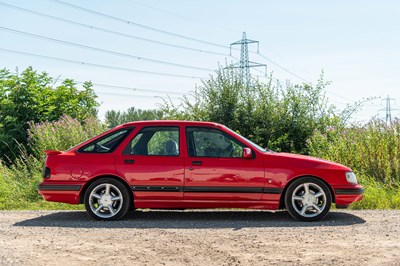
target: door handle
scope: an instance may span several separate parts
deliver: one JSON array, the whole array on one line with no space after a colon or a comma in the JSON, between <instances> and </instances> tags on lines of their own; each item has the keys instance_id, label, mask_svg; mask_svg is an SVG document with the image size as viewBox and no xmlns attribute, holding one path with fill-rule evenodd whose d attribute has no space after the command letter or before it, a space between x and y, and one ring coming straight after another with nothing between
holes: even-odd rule
<instances>
[{"instance_id":1,"label":"door handle","mask_svg":"<svg viewBox=\"0 0 400 266\"><path fill-rule=\"evenodd\" d=\"M192 161L192 165L202 165L202 161Z\"/></svg>"},{"instance_id":2,"label":"door handle","mask_svg":"<svg viewBox=\"0 0 400 266\"><path fill-rule=\"evenodd\" d=\"M135 161L132 159L128 159L123 161L125 162L123 163L128 164L134 164Z\"/></svg>"}]
</instances>

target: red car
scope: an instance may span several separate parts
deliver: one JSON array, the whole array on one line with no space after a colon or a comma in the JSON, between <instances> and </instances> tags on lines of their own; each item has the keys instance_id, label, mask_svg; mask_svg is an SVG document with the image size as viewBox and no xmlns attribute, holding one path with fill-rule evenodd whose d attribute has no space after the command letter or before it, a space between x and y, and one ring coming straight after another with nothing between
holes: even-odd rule
<instances>
[{"instance_id":1,"label":"red car","mask_svg":"<svg viewBox=\"0 0 400 266\"><path fill-rule=\"evenodd\" d=\"M141 121L120 125L65 152L50 150L46 151L47 157L43 175L43 182L37 187L44 200L74 204L84 203L87 211L94 219L107 220L115 220L124 217L130 209L139 208L176 209L199 208L247 208L273 210L286 209L292 217L299 220L312 221L322 218L329 212L332 203L341 208L362 199L363 187L359 185L353 172L347 167L333 162L306 156L284 153L278 153L264 149L226 127L220 124L208 122L169 121Z\"/></svg>"}]
</instances>

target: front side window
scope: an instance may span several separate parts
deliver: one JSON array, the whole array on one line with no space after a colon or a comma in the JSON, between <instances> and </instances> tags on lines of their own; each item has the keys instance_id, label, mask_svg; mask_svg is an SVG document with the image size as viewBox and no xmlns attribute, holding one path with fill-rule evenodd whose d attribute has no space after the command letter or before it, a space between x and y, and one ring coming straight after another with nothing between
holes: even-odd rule
<instances>
[{"instance_id":1,"label":"front side window","mask_svg":"<svg viewBox=\"0 0 400 266\"><path fill-rule=\"evenodd\" d=\"M227 134L217 129L209 128L202 128L190 127L186 129L187 139L188 145L189 155L193 157L217 157L228 158L230 157L235 158L242 157L244 145L238 141Z\"/></svg>"},{"instance_id":2,"label":"front side window","mask_svg":"<svg viewBox=\"0 0 400 266\"><path fill-rule=\"evenodd\" d=\"M133 128L128 128L130 129L124 129L113 132L83 147L79 150L80 152L91 153L108 153L113 151L119 145L132 129Z\"/></svg>"},{"instance_id":3,"label":"front side window","mask_svg":"<svg viewBox=\"0 0 400 266\"><path fill-rule=\"evenodd\" d=\"M140 155L167 156L179 156L179 127L148 127L143 129L132 139L128 145L124 150L123 154Z\"/></svg>"}]
</instances>

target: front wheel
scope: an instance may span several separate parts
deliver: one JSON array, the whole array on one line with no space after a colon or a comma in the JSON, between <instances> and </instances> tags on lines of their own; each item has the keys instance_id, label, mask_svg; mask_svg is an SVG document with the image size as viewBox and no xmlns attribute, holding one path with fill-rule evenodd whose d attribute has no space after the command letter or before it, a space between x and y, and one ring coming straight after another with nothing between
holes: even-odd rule
<instances>
[{"instance_id":1,"label":"front wheel","mask_svg":"<svg viewBox=\"0 0 400 266\"><path fill-rule=\"evenodd\" d=\"M85 207L87 212L94 218L98 220L116 220L120 219L125 216L129 209L130 203L130 198L127 190L124 185L120 182L114 179L110 178L104 178L97 180L90 185L86 191L84 199Z\"/></svg>"},{"instance_id":2,"label":"front wheel","mask_svg":"<svg viewBox=\"0 0 400 266\"><path fill-rule=\"evenodd\" d=\"M300 178L289 185L285 195L285 204L288 211L290 215L294 218L298 220L305 221L313 221L318 220L326 216L330 209L332 201L332 196L330 191L327 185L322 181L316 178L312 177L304 177Z\"/></svg>"}]
</instances>

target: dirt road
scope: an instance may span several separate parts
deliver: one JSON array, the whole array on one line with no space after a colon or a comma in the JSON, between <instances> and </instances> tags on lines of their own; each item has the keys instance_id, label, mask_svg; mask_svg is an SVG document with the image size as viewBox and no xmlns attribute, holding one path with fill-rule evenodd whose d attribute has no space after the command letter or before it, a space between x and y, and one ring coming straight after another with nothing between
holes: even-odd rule
<instances>
[{"instance_id":1,"label":"dirt road","mask_svg":"<svg viewBox=\"0 0 400 266\"><path fill-rule=\"evenodd\" d=\"M109 222L92 221L85 212L75 211L0 211L0 264L5 265L122 265L302 265L306 264L345 265L400 265L400 211L333 211L323 221L308 223L293 221L285 212L241 211L199 211L156 211L134 212L123 221Z\"/></svg>"}]
</instances>

